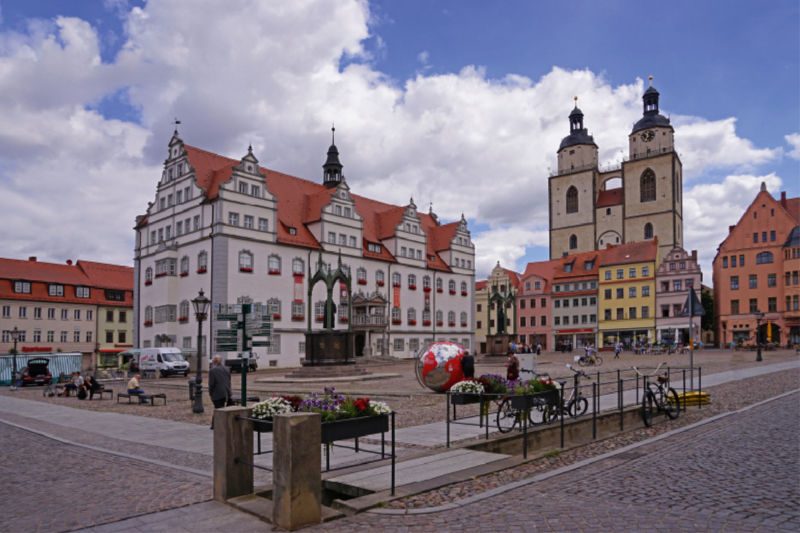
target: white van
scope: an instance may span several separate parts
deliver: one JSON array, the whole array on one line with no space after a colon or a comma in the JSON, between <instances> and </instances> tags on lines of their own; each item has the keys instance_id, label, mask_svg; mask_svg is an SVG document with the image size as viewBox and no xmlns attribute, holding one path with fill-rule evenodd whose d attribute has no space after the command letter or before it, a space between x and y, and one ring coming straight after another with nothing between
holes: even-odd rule
<instances>
[{"instance_id":1,"label":"white van","mask_svg":"<svg viewBox=\"0 0 800 533\"><path fill-rule=\"evenodd\" d=\"M182 354L180 349L172 347L161 347L159 348L148 348L142 349L139 358L139 368L141 371L148 370L155 370L159 371L162 377L174 374L183 374L183 376L187 376L189 372L189 364Z\"/></svg>"}]
</instances>

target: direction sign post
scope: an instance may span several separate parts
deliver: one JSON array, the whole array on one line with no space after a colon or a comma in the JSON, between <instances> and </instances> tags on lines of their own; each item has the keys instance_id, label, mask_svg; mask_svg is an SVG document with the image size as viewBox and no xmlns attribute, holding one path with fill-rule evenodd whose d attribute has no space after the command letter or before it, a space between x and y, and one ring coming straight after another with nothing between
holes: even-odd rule
<instances>
[{"instance_id":1,"label":"direction sign post","mask_svg":"<svg viewBox=\"0 0 800 533\"><path fill-rule=\"evenodd\" d=\"M689 327L690 339L690 366L692 390L694 390L693 371L693 346L694 348L693 329L694 326L693 321L694 316L704 316L705 312L700 301L697 296L693 287L691 287L682 311L681 315L690 317Z\"/></svg>"}]
</instances>

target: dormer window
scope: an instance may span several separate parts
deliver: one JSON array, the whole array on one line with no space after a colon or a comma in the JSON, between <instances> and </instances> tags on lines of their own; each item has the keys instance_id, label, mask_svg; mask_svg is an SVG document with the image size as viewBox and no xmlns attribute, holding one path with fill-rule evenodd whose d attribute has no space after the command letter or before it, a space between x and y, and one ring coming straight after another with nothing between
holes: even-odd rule
<instances>
[{"instance_id":1,"label":"dormer window","mask_svg":"<svg viewBox=\"0 0 800 533\"><path fill-rule=\"evenodd\" d=\"M573 269L573 264L571 263L569 264L565 264L564 267L564 272L567 273L571 273Z\"/></svg>"},{"instance_id":2,"label":"dormer window","mask_svg":"<svg viewBox=\"0 0 800 533\"><path fill-rule=\"evenodd\" d=\"M50 286L49 284L48 292L49 296L64 296L64 286L62 285L51 284Z\"/></svg>"},{"instance_id":3,"label":"dormer window","mask_svg":"<svg viewBox=\"0 0 800 533\"><path fill-rule=\"evenodd\" d=\"M586 271L590 271L592 270L594 265L594 261L593 260L591 261L586 261L584 265L584 270Z\"/></svg>"},{"instance_id":4,"label":"dormer window","mask_svg":"<svg viewBox=\"0 0 800 533\"><path fill-rule=\"evenodd\" d=\"M76 287L75 290L77 299L78 298L83 298L87 299L90 298L90 288L88 287Z\"/></svg>"},{"instance_id":5,"label":"dormer window","mask_svg":"<svg viewBox=\"0 0 800 533\"><path fill-rule=\"evenodd\" d=\"M289 234L292 235L297 235L297 231L296 228L292 227L290 228L289 229ZM265 226L266 228L266 223Z\"/></svg>"},{"instance_id":6,"label":"dormer window","mask_svg":"<svg viewBox=\"0 0 800 533\"><path fill-rule=\"evenodd\" d=\"M370 252L377 253L381 253L381 246L380 244L368 243L368 251Z\"/></svg>"},{"instance_id":7,"label":"dormer window","mask_svg":"<svg viewBox=\"0 0 800 533\"><path fill-rule=\"evenodd\" d=\"M30 282L16 281L14 284L14 293L23 293L27 294L31 293L31 286Z\"/></svg>"}]
</instances>

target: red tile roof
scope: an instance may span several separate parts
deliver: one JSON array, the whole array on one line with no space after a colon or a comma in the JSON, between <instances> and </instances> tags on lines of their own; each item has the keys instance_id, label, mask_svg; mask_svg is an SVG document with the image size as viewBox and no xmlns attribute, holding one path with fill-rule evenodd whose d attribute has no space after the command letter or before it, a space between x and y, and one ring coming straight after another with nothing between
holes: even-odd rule
<instances>
[{"instance_id":1,"label":"red tile roof","mask_svg":"<svg viewBox=\"0 0 800 533\"><path fill-rule=\"evenodd\" d=\"M525 270L521 275L521 281L525 281L533 276L544 280L545 284L542 288L543 290L547 291L549 285L552 281L555 270L561 261L558 260L548 260L528 263Z\"/></svg>"},{"instance_id":2,"label":"red tile roof","mask_svg":"<svg viewBox=\"0 0 800 533\"><path fill-rule=\"evenodd\" d=\"M517 273L508 269L503 268L505 274L509 277L510 283L513 287L517 288L518 287L521 280L520 275Z\"/></svg>"},{"instance_id":3,"label":"red tile roof","mask_svg":"<svg viewBox=\"0 0 800 533\"><path fill-rule=\"evenodd\" d=\"M605 254L600 263L600 266L609 266L645 262L656 261L658 253L658 241L657 236L653 239L640 242L621 244L616 246L608 245Z\"/></svg>"},{"instance_id":4,"label":"red tile roof","mask_svg":"<svg viewBox=\"0 0 800 533\"><path fill-rule=\"evenodd\" d=\"M487 280L483 280L481 281L477 281L475 284L475 289L476 291L485 290L487 286Z\"/></svg>"},{"instance_id":5,"label":"red tile roof","mask_svg":"<svg viewBox=\"0 0 800 533\"><path fill-rule=\"evenodd\" d=\"M786 200L786 209L789 214L793 217L798 224L800 224L800 197L796 198L791 198Z\"/></svg>"},{"instance_id":6,"label":"red tile roof","mask_svg":"<svg viewBox=\"0 0 800 533\"><path fill-rule=\"evenodd\" d=\"M266 175L266 189L277 198L278 210L278 242L318 249L322 247L305 225L320 220L323 207L329 205L332 191L321 184L259 167L260 172ZM382 246L382 254L367 251L367 243L377 243L394 235L396 227L401 221L406 207L387 204L352 194L356 212L363 217L364 256L394 262L394 256ZM233 165L239 165L240 161L214 154L185 144L190 165L194 168L198 186L205 190L207 198L212 199L218 196L220 184L231 179ZM437 252L448 248L458 226L457 222L439 226L431 215L419 213L421 229L427 234L427 268L449 271L449 267L439 256ZM294 228L297 234L292 236L289 232L289 228Z\"/></svg>"},{"instance_id":7,"label":"red tile roof","mask_svg":"<svg viewBox=\"0 0 800 533\"><path fill-rule=\"evenodd\" d=\"M560 259L554 275L554 280L559 280L572 279L586 277L598 277L600 264L603 260L607 250L598 250L565 256ZM564 273L564 266L571 263L573 264L572 272ZM589 270L585 270L585 265L586 261L593 261L593 268Z\"/></svg>"},{"instance_id":8,"label":"red tile roof","mask_svg":"<svg viewBox=\"0 0 800 533\"><path fill-rule=\"evenodd\" d=\"M90 281L92 287L107 289L133 291L133 282L134 270L132 267L84 261L79 260L76 265L82 269Z\"/></svg>"},{"instance_id":9,"label":"red tile roof","mask_svg":"<svg viewBox=\"0 0 800 533\"><path fill-rule=\"evenodd\" d=\"M600 191L596 206L597 208L614 206L615 205L622 205L623 201L622 188L617 188L613 189Z\"/></svg>"}]
</instances>

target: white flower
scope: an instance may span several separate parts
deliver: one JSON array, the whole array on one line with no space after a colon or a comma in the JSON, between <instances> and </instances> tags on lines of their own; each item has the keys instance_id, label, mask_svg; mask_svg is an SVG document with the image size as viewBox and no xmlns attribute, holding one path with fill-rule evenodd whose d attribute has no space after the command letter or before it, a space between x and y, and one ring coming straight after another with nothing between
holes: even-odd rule
<instances>
[{"instance_id":1,"label":"white flower","mask_svg":"<svg viewBox=\"0 0 800 533\"><path fill-rule=\"evenodd\" d=\"M453 385L450 389L451 392L458 393L471 393L478 394L484 392L484 388L482 384L475 381L471 381L465 380L457 383Z\"/></svg>"},{"instance_id":2,"label":"white flower","mask_svg":"<svg viewBox=\"0 0 800 533\"><path fill-rule=\"evenodd\" d=\"M258 403L253 406L253 417L260 419L271 419L276 415L291 412L291 404L282 398L276 397L272 397L262 402Z\"/></svg>"},{"instance_id":3,"label":"white flower","mask_svg":"<svg viewBox=\"0 0 800 533\"><path fill-rule=\"evenodd\" d=\"M386 402L374 401L370 400L369 404L374 413L378 415L389 414L391 410Z\"/></svg>"}]
</instances>

